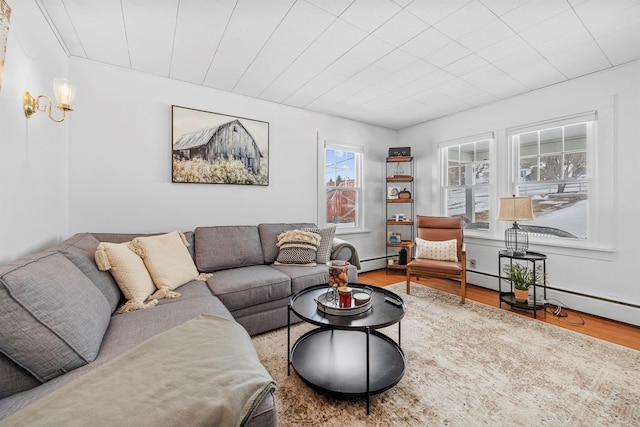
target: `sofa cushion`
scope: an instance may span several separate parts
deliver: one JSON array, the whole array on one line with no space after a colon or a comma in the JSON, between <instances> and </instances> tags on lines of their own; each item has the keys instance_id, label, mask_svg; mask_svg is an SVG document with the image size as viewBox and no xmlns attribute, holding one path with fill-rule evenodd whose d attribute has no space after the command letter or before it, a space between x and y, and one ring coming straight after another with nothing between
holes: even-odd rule
<instances>
[{"instance_id":1,"label":"sofa cushion","mask_svg":"<svg viewBox=\"0 0 640 427\"><path fill-rule=\"evenodd\" d=\"M121 300L122 295L119 288L112 275L108 272L99 270L95 262L95 252L100 242L90 234L86 233L77 234L62 242L59 246L62 254L70 260L88 277L103 294L107 300L113 313Z\"/></svg>"},{"instance_id":2,"label":"sofa cushion","mask_svg":"<svg viewBox=\"0 0 640 427\"><path fill-rule=\"evenodd\" d=\"M264 264L264 259L257 227L253 226L214 226L210 227L197 227L194 232L196 263L198 270L202 272L213 272L231 268Z\"/></svg>"},{"instance_id":3,"label":"sofa cushion","mask_svg":"<svg viewBox=\"0 0 640 427\"><path fill-rule=\"evenodd\" d=\"M34 261L30 261L0 272L0 348L2 352L42 382L49 380L94 360L99 350L103 336L109 324L111 309L105 297L87 277L61 253L52 253Z\"/></svg>"},{"instance_id":4,"label":"sofa cushion","mask_svg":"<svg viewBox=\"0 0 640 427\"><path fill-rule=\"evenodd\" d=\"M296 229L283 232L278 237L278 241L279 253L275 263L279 264L292 265L315 266L317 250L321 240L321 237L319 233L304 231Z\"/></svg>"},{"instance_id":5,"label":"sofa cushion","mask_svg":"<svg viewBox=\"0 0 640 427\"><path fill-rule=\"evenodd\" d=\"M218 296L228 309L232 311L247 307L290 296L291 292L290 280L288 276L268 266L263 265L220 271L207 280L207 284L214 295Z\"/></svg>"},{"instance_id":6,"label":"sofa cushion","mask_svg":"<svg viewBox=\"0 0 640 427\"><path fill-rule=\"evenodd\" d=\"M0 399L38 386L40 383L35 377L0 352Z\"/></svg>"},{"instance_id":7,"label":"sofa cushion","mask_svg":"<svg viewBox=\"0 0 640 427\"><path fill-rule=\"evenodd\" d=\"M308 228L314 228L317 226L312 223L267 223L257 225L264 256L264 262L270 264L275 261L279 253L279 248L277 247L278 237L282 232L290 230Z\"/></svg>"},{"instance_id":8,"label":"sofa cushion","mask_svg":"<svg viewBox=\"0 0 640 427\"><path fill-rule=\"evenodd\" d=\"M152 307L157 304L157 299L148 303L143 303L156 289L156 288L141 258L129 248L129 242L117 243L102 242L98 245L95 255L96 262L100 270L105 271L110 271L127 300L125 304L118 309L116 313L119 313Z\"/></svg>"},{"instance_id":9,"label":"sofa cushion","mask_svg":"<svg viewBox=\"0 0 640 427\"><path fill-rule=\"evenodd\" d=\"M173 290L188 282L198 278L199 274L192 258L187 249L188 243L182 233L177 231L167 234L145 237L140 237L133 239L129 247L141 257L156 287L160 290ZM163 294L166 297L176 297L180 295L172 292Z\"/></svg>"},{"instance_id":10,"label":"sofa cushion","mask_svg":"<svg viewBox=\"0 0 640 427\"><path fill-rule=\"evenodd\" d=\"M324 264L330 261L333 243L336 227L334 226L329 226L331 227L321 228L314 227L310 228L304 228L303 231L309 231L317 233L321 235L321 241L316 254L316 263L320 264Z\"/></svg>"},{"instance_id":11,"label":"sofa cushion","mask_svg":"<svg viewBox=\"0 0 640 427\"><path fill-rule=\"evenodd\" d=\"M272 264L270 267L290 277L292 294L296 293L311 286L322 284L328 284L328 267L323 264L315 267L301 268L294 266ZM357 270L353 265L349 265L348 270L348 281L352 283L357 281Z\"/></svg>"}]
</instances>

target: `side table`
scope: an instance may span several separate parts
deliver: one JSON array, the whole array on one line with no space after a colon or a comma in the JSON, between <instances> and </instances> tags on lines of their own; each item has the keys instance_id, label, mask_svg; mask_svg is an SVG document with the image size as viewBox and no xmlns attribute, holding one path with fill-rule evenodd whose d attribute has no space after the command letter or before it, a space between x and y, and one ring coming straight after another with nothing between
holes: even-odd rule
<instances>
[{"instance_id":1,"label":"side table","mask_svg":"<svg viewBox=\"0 0 640 427\"><path fill-rule=\"evenodd\" d=\"M501 308L503 302L514 308L533 311L533 317L536 318L537 311L545 307L544 302L540 303L537 298L538 287L542 287L543 293L543 301L546 300L546 255L541 253L527 251L526 253L517 255L503 249L498 255L498 269L499 291L499 307ZM542 283L536 283L536 278L534 274L533 289L533 304L523 303L517 302L513 290L513 285L508 277L503 275L503 263L508 262L513 265L514 261L524 261L527 265L531 264L534 272L539 265L542 265L543 277ZM502 286L503 280L511 283L507 291L503 291Z\"/></svg>"}]
</instances>

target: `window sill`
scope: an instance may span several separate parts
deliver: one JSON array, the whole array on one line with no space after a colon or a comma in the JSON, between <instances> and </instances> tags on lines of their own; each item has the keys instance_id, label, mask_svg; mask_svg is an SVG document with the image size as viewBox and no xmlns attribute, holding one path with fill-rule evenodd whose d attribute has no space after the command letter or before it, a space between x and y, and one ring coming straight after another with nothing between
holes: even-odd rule
<instances>
[{"instance_id":1,"label":"window sill","mask_svg":"<svg viewBox=\"0 0 640 427\"><path fill-rule=\"evenodd\" d=\"M372 232L368 229L364 229L360 228L356 229L344 229L336 228L335 237L340 236L363 237L368 237L371 233Z\"/></svg>"}]
</instances>

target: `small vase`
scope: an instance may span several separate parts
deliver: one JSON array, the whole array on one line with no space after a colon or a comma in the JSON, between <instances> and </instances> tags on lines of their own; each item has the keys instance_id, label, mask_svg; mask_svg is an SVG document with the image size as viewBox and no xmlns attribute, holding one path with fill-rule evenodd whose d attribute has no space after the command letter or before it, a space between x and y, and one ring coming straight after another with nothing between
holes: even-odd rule
<instances>
[{"instance_id":1,"label":"small vase","mask_svg":"<svg viewBox=\"0 0 640 427\"><path fill-rule=\"evenodd\" d=\"M528 301L528 290L524 290L514 289L514 295L516 302L521 303L527 303Z\"/></svg>"}]
</instances>

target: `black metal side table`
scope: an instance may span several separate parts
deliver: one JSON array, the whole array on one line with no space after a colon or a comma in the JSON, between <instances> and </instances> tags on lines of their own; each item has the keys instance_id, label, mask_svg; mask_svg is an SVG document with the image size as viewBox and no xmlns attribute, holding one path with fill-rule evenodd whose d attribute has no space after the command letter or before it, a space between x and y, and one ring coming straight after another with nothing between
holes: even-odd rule
<instances>
[{"instance_id":1,"label":"black metal side table","mask_svg":"<svg viewBox=\"0 0 640 427\"><path fill-rule=\"evenodd\" d=\"M400 296L386 289L373 287L371 294L371 308L366 312L350 316L341 316L326 314L318 310L316 299L327 292L327 285L318 285L303 290L294 295L289 304L287 345L288 353L288 376L292 367L304 382L322 391L343 397L366 396L366 412L370 414L370 396L388 390L397 384L404 374L406 363L405 355L400 346L401 332L401 321L406 312L406 305ZM291 317L292 313L306 322L319 327L304 334L291 346ZM376 329L398 324L398 343ZM350 282L349 286L355 289L365 289L365 285Z\"/></svg>"},{"instance_id":2,"label":"black metal side table","mask_svg":"<svg viewBox=\"0 0 640 427\"><path fill-rule=\"evenodd\" d=\"M535 319L538 310L544 310L544 300L546 300L546 255L541 253L527 251L526 253L517 255L503 249L498 255L498 269L499 291L499 307L501 308L503 302L514 308L533 311L533 316ZM531 262L534 273L539 266L542 265L542 283L536 283L537 276L534 274L533 289L533 304L523 303L516 301L511 280L507 277L503 275L503 262L515 263L513 262L524 261L527 265ZM542 287L543 293L543 302L539 302L537 298L538 287ZM503 280L511 283L507 291L503 291L502 286Z\"/></svg>"}]
</instances>

